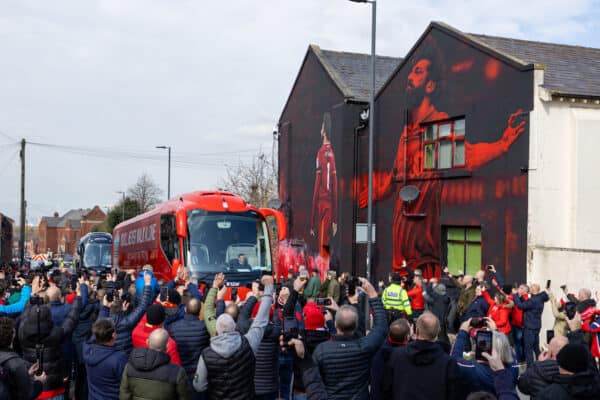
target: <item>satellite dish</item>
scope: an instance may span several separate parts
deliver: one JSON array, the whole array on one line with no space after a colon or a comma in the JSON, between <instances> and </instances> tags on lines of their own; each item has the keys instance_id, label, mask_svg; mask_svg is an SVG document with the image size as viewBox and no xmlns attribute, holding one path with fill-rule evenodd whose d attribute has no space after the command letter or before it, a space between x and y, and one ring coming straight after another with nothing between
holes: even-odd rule
<instances>
[{"instance_id":1,"label":"satellite dish","mask_svg":"<svg viewBox=\"0 0 600 400\"><path fill-rule=\"evenodd\" d=\"M406 186L405 186L400 190L399 195L402 200L406 202L411 202L415 200L419 197L420 193L419 189L416 186L412 185L408 185Z\"/></svg>"},{"instance_id":2,"label":"satellite dish","mask_svg":"<svg viewBox=\"0 0 600 400\"><path fill-rule=\"evenodd\" d=\"M276 198L277 199L272 199L268 201L267 206L269 208L277 210L281 208L282 206L282 202L281 200Z\"/></svg>"}]
</instances>

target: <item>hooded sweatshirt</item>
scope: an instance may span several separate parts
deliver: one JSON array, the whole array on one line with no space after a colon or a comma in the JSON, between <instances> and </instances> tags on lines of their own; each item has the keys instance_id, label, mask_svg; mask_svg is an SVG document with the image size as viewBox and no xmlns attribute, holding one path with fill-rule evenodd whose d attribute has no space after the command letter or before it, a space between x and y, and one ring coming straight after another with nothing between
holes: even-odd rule
<instances>
[{"instance_id":1,"label":"hooded sweatshirt","mask_svg":"<svg viewBox=\"0 0 600 400\"><path fill-rule=\"evenodd\" d=\"M445 353L440 345L434 342L422 340L416 340L403 347L394 349L387 362L384 374L384 399L451 399L458 398L456 385L458 373L456 363Z\"/></svg>"},{"instance_id":2,"label":"hooded sweatshirt","mask_svg":"<svg viewBox=\"0 0 600 400\"><path fill-rule=\"evenodd\" d=\"M112 346L99 345L92 342L87 342L83 344L83 360L87 368L88 396L88 400L115 399L119 399L119 388L124 368L127 362L127 355L123 352L117 350Z\"/></svg>"},{"instance_id":3,"label":"hooded sweatshirt","mask_svg":"<svg viewBox=\"0 0 600 400\"><path fill-rule=\"evenodd\" d=\"M188 379L184 369L170 362L170 357L166 353L146 348L135 348L132 352L128 363L125 368L122 379L120 389L120 399L189 399L191 392L189 386Z\"/></svg>"}]
</instances>

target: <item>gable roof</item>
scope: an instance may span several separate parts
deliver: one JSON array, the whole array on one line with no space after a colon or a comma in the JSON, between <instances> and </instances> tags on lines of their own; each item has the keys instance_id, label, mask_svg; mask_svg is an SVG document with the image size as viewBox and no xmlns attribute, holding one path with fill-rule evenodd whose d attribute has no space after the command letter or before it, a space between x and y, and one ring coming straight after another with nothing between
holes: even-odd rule
<instances>
[{"instance_id":1,"label":"gable roof","mask_svg":"<svg viewBox=\"0 0 600 400\"><path fill-rule=\"evenodd\" d=\"M358 102L369 102L370 97L371 77L371 56L367 54L326 50L322 50L318 45L311 45L310 47L334 82L338 87L346 99ZM397 58L377 55L375 72L376 94L392 73L402 61L402 58Z\"/></svg>"},{"instance_id":2,"label":"gable roof","mask_svg":"<svg viewBox=\"0 0 600 400\"><path fill-rule=\"evenodd\" d=\"M60 217L42 217L42 220L46 222L46 227L66 227L67 221L70 221L71 229L77 229L81 227L80 220L92 210L90 209L72 209Z\"/></svg>"},{"instance_id":3,"label":"gable roof","mask_svg":"<svg viewBox=\"0 0 600 400\"><path fill-rule=\"evenodd\" d=\"M587 97L600 97L600 49L577 46L532 41L475 34L466 34L498 51L512 56L522 60L526 63L543 65L545 70L543 87L557 94Z\"/></svg>"}]
</instances>

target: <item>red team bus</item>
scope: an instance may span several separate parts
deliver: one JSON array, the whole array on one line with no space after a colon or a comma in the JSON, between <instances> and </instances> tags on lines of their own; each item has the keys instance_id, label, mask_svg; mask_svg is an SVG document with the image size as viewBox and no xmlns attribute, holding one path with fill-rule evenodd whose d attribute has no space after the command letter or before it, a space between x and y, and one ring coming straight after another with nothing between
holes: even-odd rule
<instances>
[{"instance_id":1,"label":"red team bus","mask_svg":"<svg viewBox=\"0 0 600 400\"><path fill-rule=\"evenodd\" d=\"M157 278L169 281L175 278L181 265L185 266L189 276L198 282L211 283L215 274L221 272L225 274L228 287L242 287L266 273L272 274L276 279L280 275L277 270L277 254L279 242L286 238L286 224L283 214L276 210L254 207L232 193L219 191L205 192L200 191L184 194L160 204L154 209L117 225L113 233L113 266L119 270L139 270L146 264L152 265Z\"/></svg>"}]
</instances>

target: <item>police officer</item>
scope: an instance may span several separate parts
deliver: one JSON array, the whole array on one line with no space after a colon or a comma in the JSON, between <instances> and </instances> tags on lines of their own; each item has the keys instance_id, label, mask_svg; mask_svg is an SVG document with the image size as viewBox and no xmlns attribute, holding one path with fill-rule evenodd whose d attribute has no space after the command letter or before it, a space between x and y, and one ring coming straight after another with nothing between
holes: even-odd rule
<instances>
[{"instance_id":1,"label":"police officer","mask_svg":"<svg viewBox=\"0 0 600 400\"><path fill-rule=\"evenodd\" d=\"M399 318L410 318L412 314L412 311L408 294L406 290L402 286L402 281L400 275L395 272L392 275L392 283L383 291L382 300L388 319L388 324Z\"/></svg>"}]
</instances>

